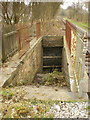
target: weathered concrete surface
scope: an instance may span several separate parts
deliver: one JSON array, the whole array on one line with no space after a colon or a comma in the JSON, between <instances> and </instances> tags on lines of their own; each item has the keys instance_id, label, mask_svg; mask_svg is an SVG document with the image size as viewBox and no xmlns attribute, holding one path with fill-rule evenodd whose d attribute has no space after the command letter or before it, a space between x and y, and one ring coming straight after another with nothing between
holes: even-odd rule
<instances>
[{"instance_id":1,"label":"weathered concrete surface","mask_svg":"<svg viewBox=\"0 0 90 120\"><path fill-rule=\"evenodd\" d=\"M27 93L24 98L27 99L34 99L35 98L41 100L54 100L69 101L75 101L84 100L88 100L88 97L86 93L83 93L83 95L82 99L79 99L78 93L74 92L70 92L70 91L68 87L58 87L60 88L56 87L44 86L39 86L39 88L35 86L25 86L24 89L24 91L28 92ZM57 88L57 92L56 90Z\"/></svg>"},{"instance_id":2,"label":"weathered concrete surface","mask_svg":"<svg viewBox=\"0 0 90 120\"><path fill-rule=\"evenodd\" d=\"M18 53L12 57L8 62L4 63L2 67L0 69L0 87L2 87L7 80L11 79L13 73L14 75L15 73L15 72L21 60L19 59L18 58ZM9 63L9 61L10 61L10 62Z\"/></svg>"},{"instance_id":3,"label":"weathered concrete surface","mask_svg":"<svg viewBox=\"0 0 90 120\"><path fill-rule=\"evenodd\" d=\"M18 59L18 55L16 55L12 60L11 59L9 63L7 63L6 67L2 68L1 67L0 74L0 86L6 86L6 85L11 83L15 85L18 85L27 84L25 83L30 84L31 81L33 80L36 73L37 72L41 70L42 61L41 56L42 58L42 46L41 42L42 40L41 38L37 40L31 47L24 56L20 59Z\"/></svg>"},{"instance_id":4,"label":"weathered concrete surface","mask_svg":"<svg viewBox=\"0 0 90 120\"><path fill-rule=\"evenodd\" d=\"M63 46L63 36L45 36L41 39L43 39L43 45L42 43L43 47L58 47Z\"/></svg>"},{"instance_id":5,"label":"weathered concrete surface","mask_svg":"<svg viewBox=\"0 0 90 120\"><path fill-rule=\"evenodd\" d=\"M65 78L69 86L70 86L69 74L68 67L68 62L66 52L66 50L64 46L62 53L63 51L62 57L62 61L63 71L65 75Z\"/></svg>"},{"instance_id":6,"label":"weathered concrete surface","mask_svg":"<svg viewBox=\"0 0 90 120\"><path fill-rule=\"evenodd\" d=\"M63 58L62 62L63 70L64 71L66 80L70 87L70 89L72 92L76 92L77 90L77 88L74 76L74 72L72 66L72 62L70 58L71 57L70 54L67 44L65 38L64 39L64 45L62 57Z\"/></svg>"},{"instance_id":7,"label":"weathered concrete surface","mask_svg":"<svg viewBox=\"0 0 90 120\"><path fill-rule=\"evenodd\" d=\"M84 77L84 79L82 83L83 92L90 92L90 79L87 73L86 68L85 66Z\"/></svg>"},{"instance_id":8,"label":"weathered concrete surface","mask_svg":"<svg viewBox=\"0 0 90 120\"><path fill-rule=\"evenodd\" d=\"M64 43L63 56L62 55L63 61L62 59L63 63L62 64L64 73L65 73L66 80L70 86L71 91L74 92L78 92L79 97L82 97L83 93L88 93L86 92L90 91L89 87L90 89L89 84L89 80L86 70L86 66L84 69L84 78L81 79L84 79L79 82L77 81L76 76L75 70L73 66L74 62L73 64L72 58L72 54L71 56L70 53L68 49L67 44L64 38Z\"/></svg>"}]
</instances>

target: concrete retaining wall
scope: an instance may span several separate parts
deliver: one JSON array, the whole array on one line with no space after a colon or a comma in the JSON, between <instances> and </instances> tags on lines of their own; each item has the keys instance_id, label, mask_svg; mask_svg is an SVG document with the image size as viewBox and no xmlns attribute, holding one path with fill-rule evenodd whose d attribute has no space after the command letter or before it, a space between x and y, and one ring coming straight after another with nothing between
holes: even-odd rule
<instances>
[{"instance_id":1,"label":"concrete retaining wall","mask_svg":"<svg viewBox=\"0 0 90 120\"><path fill-rule=\"evenodd\" d=\"M69 50L65 39L64 37L64 46L62 56L63 60L62 61L63 71L65 75L65 78L67 82L70 87L70 89L72 92L76 92L77 91L76 82L74 76L74 72L72 66L71 58Z\"/></svg>"},{"instance_id":2,"label":"concrete retaining wall","mask_svg":"<svg viewBox=\"0 0 90 120\"><path fill-rule=\"evenodd\" d=\"M27 52L21 59L15 71L11 73L11 77L7 80L5 82L3 86L3 87L9 84L20 85L26 84L30 84L32 80L33 80L36 73L41 71L42 67L42 41L41 43L42 39L41 37L40 39L36 40L36 41Z\"/></svg>"},{"instance_id":3,"label":"concrete retaining wall","mask_svg":"<svg viewBox=\"0 0 90 120\"><path fill-rule=\"evenodd\" d=\"M62 53L62 61L63 71L65 75L65 78L69 86L70 86L69 74L68 67L68 63L67 59L66 50L64 46Z\"/></svg>"}]
</instances>

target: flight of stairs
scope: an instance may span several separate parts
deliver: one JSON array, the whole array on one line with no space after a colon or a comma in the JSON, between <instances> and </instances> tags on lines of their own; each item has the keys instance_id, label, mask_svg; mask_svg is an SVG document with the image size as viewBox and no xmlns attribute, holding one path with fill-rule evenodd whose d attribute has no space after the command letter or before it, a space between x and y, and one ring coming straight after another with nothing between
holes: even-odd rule
<instances>
[{"instance_id":1,"label":"flight of stairs","mask_svg":"<svg viewBox=\"0 0 90 120\"><path fill-rule=\"evenodd\" d=\"M62 56L63 42L63 37L61 36L44 36L43 39L43 71L47 72L51 72L55 69L59 69L57 70L61 71L62 65Z\"/></svg>"}]
</instances>

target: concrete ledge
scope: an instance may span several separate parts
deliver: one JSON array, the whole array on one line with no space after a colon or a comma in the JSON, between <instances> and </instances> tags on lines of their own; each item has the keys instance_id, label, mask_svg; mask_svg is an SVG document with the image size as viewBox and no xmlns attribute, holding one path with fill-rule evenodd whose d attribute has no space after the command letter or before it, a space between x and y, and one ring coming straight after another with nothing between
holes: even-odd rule
<instances>
[{"instance_id":1,"label":"concrete ledge","mask_svg":"<svg viewBox=\"0 0 90 120\"><path fill-rule=\"evenodd\" d=\"M39 38L38 40L35 40L35 43L31 46L31 48L24 54L24 56L23 55L21 59L19 59L19 53L18 53L11 58L12 59L4 64L3 67L1 67L1 69L0 69L0 87L4 87L7 86L8 84L11 84L11 83L15 85L19 84L20 80L21 82L25 82L26 83L28 81L30 82L34 78L35 73L41 68L41 59L40 58L41 58L41 55L40 52L42 48L41 48L41 41L42 41L42 38ZM35 58L35 60L32 59L32 58ZM32 75L32 71L34 71ZM28 75L29 77L27 77ZM31 75L30 72L31 72ZM30 77L29 74L30 74ZM38 48L40 48L38 49ZM28 68L26 69L26 68ZM36 60L36 61L35 60ZM33 66L34 65L34 66Z\"/></svg>"}]
</instances>

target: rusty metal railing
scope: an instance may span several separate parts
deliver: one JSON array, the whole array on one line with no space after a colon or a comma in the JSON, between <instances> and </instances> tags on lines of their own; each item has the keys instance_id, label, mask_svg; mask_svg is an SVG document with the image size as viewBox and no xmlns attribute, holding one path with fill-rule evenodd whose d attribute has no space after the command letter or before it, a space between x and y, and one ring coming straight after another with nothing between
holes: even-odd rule
<instances>
[{"instance_id":1,"label":"rusty metal railing","mask_svg":"<svg viewBox=\"0 0 90 120\"><path fill-rule=\"evenodd\" d=\"M85 47L85 42L89 41L88 40L88 38L86 41L85 34L88 33L84 30L80 28L66 20L66 39L67 45L69 50L72 63L72 67L74 72L76 83L78 87L79 92L83 90L81 90L82 87L83 89L82 84L84 80L85 64L85 59L86 53L88 49L86 45Z\"/></svg>"}]
</instances>

